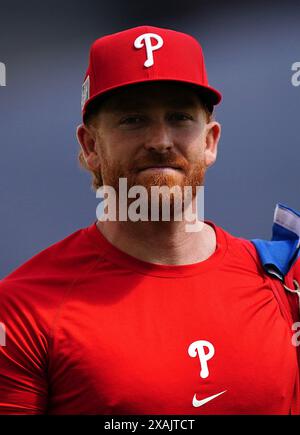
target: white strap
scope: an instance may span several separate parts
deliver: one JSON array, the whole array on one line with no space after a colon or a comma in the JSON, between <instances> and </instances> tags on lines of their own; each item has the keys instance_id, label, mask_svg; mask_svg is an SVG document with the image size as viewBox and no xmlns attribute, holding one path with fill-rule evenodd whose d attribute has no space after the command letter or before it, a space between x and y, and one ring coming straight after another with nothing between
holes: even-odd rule
<instances>
[{"instance_id":1,"label":"white strap","mask_svg":"<svg viewBox=\"0 0 300 435\"><path fill-rule=\"evenodd\" d=\"M295 279L293 279L293 282L295 286L295 289L291 289L284 284L283 283L283 287L286 288L284 289L292 293L296 293L298 296L299 301L298 305L299 309L299 314L300 312L300 286L297 280Z\"/></svg>"}]
</instances>

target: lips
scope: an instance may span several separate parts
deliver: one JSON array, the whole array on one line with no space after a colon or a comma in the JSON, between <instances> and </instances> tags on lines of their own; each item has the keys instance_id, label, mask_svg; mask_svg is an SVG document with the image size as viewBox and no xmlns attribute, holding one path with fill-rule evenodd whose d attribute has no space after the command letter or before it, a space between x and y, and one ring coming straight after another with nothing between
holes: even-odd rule
<instances>
[{"instance_id":1,"label":"lips","mask_svg":"<svg viewBox=\"0 0 300 435\"><path fill-rule=\"evenodd\" d=\"M161 168L166 169L175 169L180 170L182 169L178 166L169 165L165 164L161 164L163 165L149 165L138 169L138 171L142 171L148 169L157 169Z\"/></svg>"}]
</instances>

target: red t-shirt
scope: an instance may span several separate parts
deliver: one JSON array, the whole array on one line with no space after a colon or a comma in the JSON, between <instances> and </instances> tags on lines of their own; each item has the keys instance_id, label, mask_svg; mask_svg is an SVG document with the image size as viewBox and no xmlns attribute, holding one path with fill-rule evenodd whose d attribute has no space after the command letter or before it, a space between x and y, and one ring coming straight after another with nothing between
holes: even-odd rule
<instances>
[{"instance_id":1,"label":"red t-shirt","mask_svg":"<svg viewBox=\"0 0 300 435\"><path fill-rule=\"evenodd\" d=\"M0 282L0 320L6 328L6 346L0 346L0 413L99 414L280 414L299 413L299 374L296 351L291 342L291 329L284 317L267 277L262 271L251 242L231 235L210 221L205 221L215 229L217 240L216 251L206 260L195 264L174 266L152 264L137 259L116 248L99 231L95 222L87 228L81 229L36 255Z\"/></svg>"}]
</instances>

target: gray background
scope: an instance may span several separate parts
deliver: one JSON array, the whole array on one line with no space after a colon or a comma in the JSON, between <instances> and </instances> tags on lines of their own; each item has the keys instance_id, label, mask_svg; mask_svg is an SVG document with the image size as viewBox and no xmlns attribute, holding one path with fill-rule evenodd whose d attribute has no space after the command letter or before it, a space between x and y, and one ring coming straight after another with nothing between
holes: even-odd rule
<instances>
[{"instance_id":1,"label":"gray background","mask_svg":"<svg viewBox=\"0 0 300 435\"><path fill-rule=\"evenodd\" d=\"M209 170L206 180L205 218L212 220L234 235L247 238L270 238L275 203L281 202L300 210L299 179L300 87L291 86L291 64L300 60L300 2L294 1L277 2L189 1L97 1L0 1L0 61L5 63L7 68L7 87L0 87L1 152L0 167L0 279L36 253L80 228L88 226L96 219L95 212L98 201L90 186L90 175L78 168L75 130L80 121L81 84L87 65L90 44L98 37L134 26L146 24L170 28L190 33L199 39L204 50L210 83L223 93L223 101L216 114L223 127L217 164Z\"/></svg>"}]
</instances>

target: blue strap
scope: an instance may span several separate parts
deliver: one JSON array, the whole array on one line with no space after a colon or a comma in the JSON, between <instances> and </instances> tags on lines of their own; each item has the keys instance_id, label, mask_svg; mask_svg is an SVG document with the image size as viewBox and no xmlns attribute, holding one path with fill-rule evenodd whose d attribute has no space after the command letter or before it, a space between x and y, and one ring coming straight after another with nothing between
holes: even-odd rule
<instances>
[{"instance_id":1,"label":"blue strap","mask_svg":"<svg viewBox=\"0 0 300 435\"><path fill-rule=\"evenodd\" d=\"M274 275L283 281L285 276L288 272L296 260L300 255L300 213L293 209L282 204L277 204L275 208L272 231L272 237L271 241L260 239L252 239L251 241L255 246L258 252L262 264L267 273Z\"/></svg>"}]
</instances>

